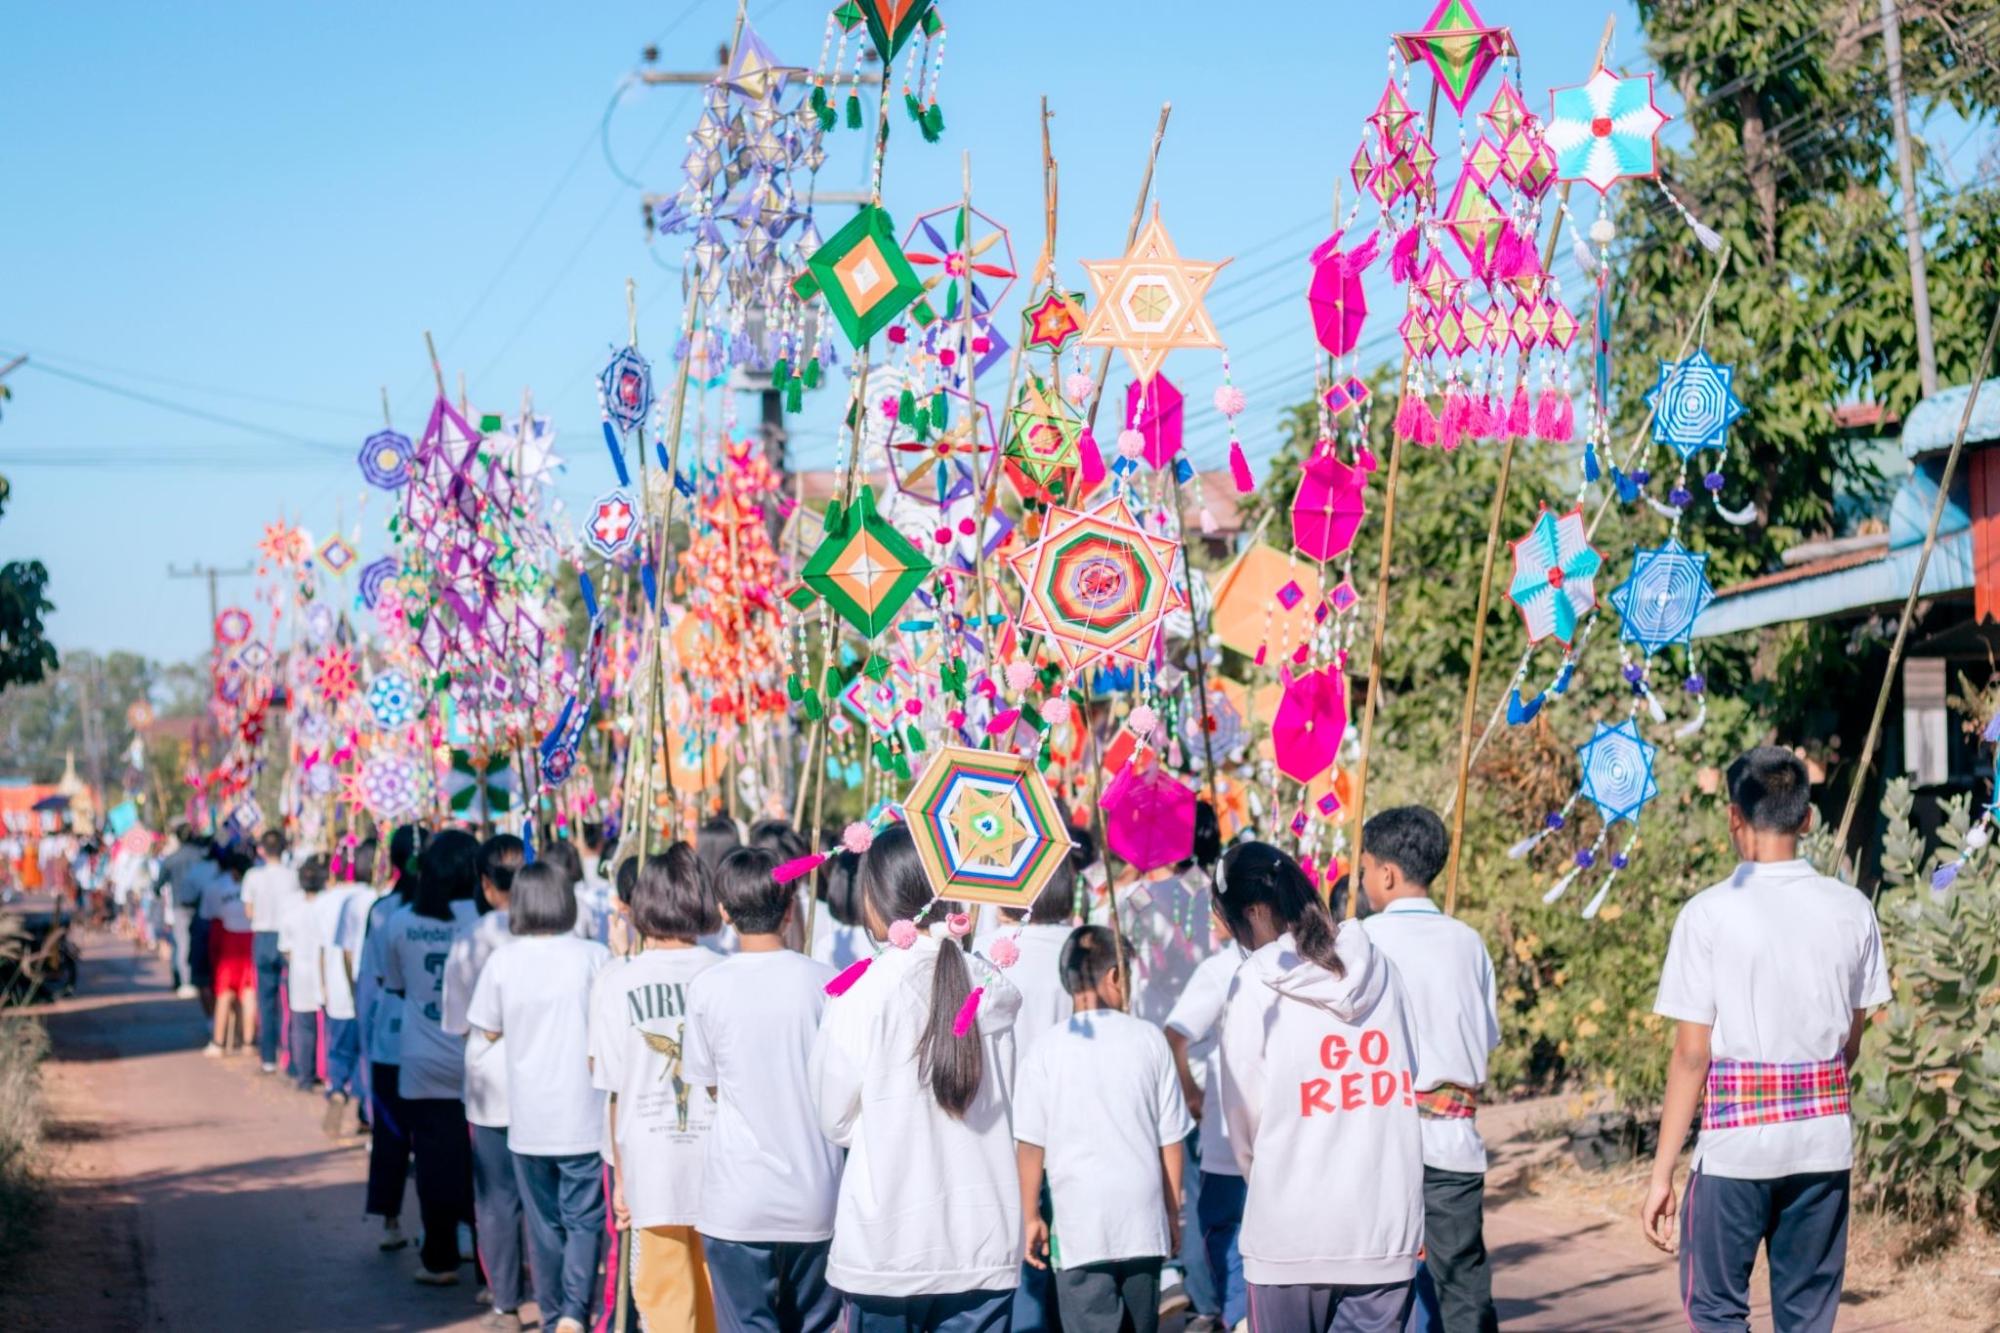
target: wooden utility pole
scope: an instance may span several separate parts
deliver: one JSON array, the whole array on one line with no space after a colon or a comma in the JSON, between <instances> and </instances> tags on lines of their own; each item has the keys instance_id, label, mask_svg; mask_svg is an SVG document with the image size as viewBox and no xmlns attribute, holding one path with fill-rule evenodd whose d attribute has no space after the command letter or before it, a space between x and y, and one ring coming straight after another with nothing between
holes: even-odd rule
<instances>
[{"instance_id":1,"label":"wooden utility pole","mask_svg":"<svg viewBox=\"0 0 2000 1333\"><path fill-rule=\"evenodd\" d=\"M1879 0L1897 151L1904 237L1912 286L1921 389L1927 398L1939 389L1927 276L1926 256L1922 237L1908 114L1908 97L1904 76L1898 0Z\"/></svg>"},{"instance_id":2,"label":"wooden utility pole","mask_svg":"<svg viewBox=\"0 0 2000 1333\"><path fill-rule=\"evenodd\" d=\"M255 567L247 564L239 567L221 568L205 565L198 561L186 569L170 564L166 576L173 579L204 578L207 584L209 619L209 635L213 638L216 622L219 618L218 580L223 578L244 577L254 573Z\"/></svg>"}]
</instances>

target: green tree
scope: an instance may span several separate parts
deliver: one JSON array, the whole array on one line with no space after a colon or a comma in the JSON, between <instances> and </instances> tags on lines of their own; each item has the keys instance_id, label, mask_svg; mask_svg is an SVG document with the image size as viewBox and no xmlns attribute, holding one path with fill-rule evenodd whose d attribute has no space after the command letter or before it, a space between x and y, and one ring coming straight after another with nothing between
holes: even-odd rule
<instances>
[{"instance_id":1,"label":"green tree","mask_svg":"<svg viewBox=\"0 0 2000 1333\"><path fill-rule=\"evenodd\" d=\"M49 575L40 561L11 561L0 566L0 692L17 685L30 685L42 680L57 664L57 653L45 638L44 617L55 608L45 595ZM3 511L12 489L5 476L0 476L0 515Z\"/></svg>"}]
</instances>

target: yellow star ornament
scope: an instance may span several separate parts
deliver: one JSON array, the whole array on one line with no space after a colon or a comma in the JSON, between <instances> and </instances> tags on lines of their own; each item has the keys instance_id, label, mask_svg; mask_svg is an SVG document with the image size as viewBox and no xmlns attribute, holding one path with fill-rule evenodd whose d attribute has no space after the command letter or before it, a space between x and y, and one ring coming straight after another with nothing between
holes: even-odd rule
<instances>
[{"instance_id":1,"label":"yellow star ornament","mask_svg":"<svg viewBox=\"0 0 2000 1333\"><path fill-rule=\"evenodd\" d=\"M1005 866L1011 863L1018 845L1028 834L1020 826L1012 807L1012 798L1007 791L981 791L968 788L959 797L949 817L961 856L965 861L988 866Z\"/></svg>"},{"instance_id":2,"label":"yellow star ornament","mask_svg":"<svg viewBox=\"0 0 2000 1333\"><path fill-rule=\"evenodd\" d=\"M1081 339L1085 345L1118 347L1123 350L1139 383L1149 383L1159 370L1168 352L1176 348L1221 347L1222 343L1202 302L1216 275L1229 261L1194 261L1182 259L1162 223L1156 208L1123 259L1083 262L1098 301L1090 311Z\"/></svg>"}]
</instances>

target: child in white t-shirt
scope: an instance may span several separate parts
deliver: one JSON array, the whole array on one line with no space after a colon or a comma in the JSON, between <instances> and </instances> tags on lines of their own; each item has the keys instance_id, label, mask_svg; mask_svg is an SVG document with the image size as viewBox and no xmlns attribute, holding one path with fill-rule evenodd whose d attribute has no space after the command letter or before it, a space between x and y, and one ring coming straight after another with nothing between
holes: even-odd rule
<instances>
[{"instance_id":1,"label":"child in white t-shirt","mask_svg":"<svg viewBox=\"0 0 2000 1333\"><path fill-rule=\"evenodd\" d=\"M575 936L576 905L573 887L566 874L545 861L522 867L514 876L508 910L513 943L490 954L480 972L466 1016L468 1024L502 1046L507 1066L508 1138L529 1224L535 1293L545 1327L553 1315L556 1333L585 1333L605 1226L597 1150L603 1113L603 1097L591 1084L587 1052L591 983L610 957L604 946Z\"/></svg>"},{"instance_id":2,"label":"child in white t-shirt","mask_svg":"<svg viewBox=\"0 0 2000 1333\"><path fill-rule=\"evenodd\" d=\"M349 1106L359 1106L364 1096L356 991L368 911L376 896L368 882L373 877L377 844L372 840L363 843L337 871L349 877L330 883L313 904L310 919L316 960L299 964L303 967L317 966L323 1002L324 1055L327 1109L322 1124L328 1136L340 1137Z\"/></svg>"},{"instance_id":3,"label":"child in white t-shirt","mask_svg":"<svg viewBox=\"0 0 2000 1333\"><path fill-rule=\"evenodd\" d=\"M713 877L721 917L737 932L738 952L702 973L688 989L688 1018L682 1077L718 1099L705 1151L698 1226L721 1328L823 1333L837 1325L841 1307L825 1276L841 1171L841 1153L818 1132L807 1070L833 969L784 945L799 906L794 885L773 879L779 863L772 852L752 846L730 852Z\"/></svg>"},{"instance_id":4,"label":"child in white t-shirt","mask_svg":"<svg viewBox=\"0 0 2000 1333\"><path fill-rule=\"evenodd\" d=\"M1229 992L1246 953L1233 939L1225 922L1211 910L1210 927L1218 945L1196 968L1165 1019L1165 1038L1174 1057L1185 1101L1198 1123L1199 1164L1194 1217L1224 1328L1233 1329L1247 1317L1247 1297L1238 1242L1245 1202L1245 1182L1229 1142L1222 1093L1222 1056L1219 1034Z\"/></svg>"},{"instance_id":5,"label":"child in white t-shirt","mask_svg":"<svg viewBox=\"0 0 2000 1333\"><path fill-rule=\"evenodd\" d=\"M609 1093L614 1165L614 1215L618 1229L629 1236L632 1299L647 1328L683 1333L714 1328L714 1313L699 1233L705 1146L715 1117L715 1097L686 1073L690 984L723 959L695 942L720 924L704 869L686 843L675 843L663 854L648 857L637 872L628 909L631 925L644 943L636 954L600 973L591 995L589 1049L594 1087Z\"/></svg>"},{"instance_id":6,"label":"child in white t-shirt","mask_svg":"<svg viewBox=\"0 0 2000 1333\"><path fill-rule=\"evenodd\" d=\"M1741 862L1728 879L1694 896L1681 909L1670 940L1654 1011L1677 1022L1651 1185L1640 1215L1645 1234L1662 1251L1674 1248L1675 1166L1698 1105L1703 1109L1679 1235L1681 1292L1691 1326L1747 1327L1750 1279L1760 1239L1768 1253L1773 1319L1777 1328L1818 1331L1833 1328L1843 1285L1852 1153L1849 1077L1869 1010L1891 999L1877 918L1867 897L1798 857L1798 841L1811 827L1810 779L1803 761L1786 749L1758 746L1727 769L1730 834Z\"/></svg>"},{"instance_id":7,"label":"child in white t-shirt","mask_svg":"<svg viewBox=\"0 0 2000 1333\"><path fill-rule=\"evenodd\" d=\"M328 883L327 861L323 855L314 855L301 862L293 873L301 896L287 903L277 929L278 947L288 960L286 992L292 1079L300 1091L311 1091L317 1082L320 1013L324 1005L323 979L319 965L319 944L315 927L315 908Z\"/></svg>"},{"instance_id":8,"label":"child in white t-shirt","mask_svg":"<svg viewBox=\"0 0 2000 1333\"><path fill-rule=\"evenodd\" d=\"M1062 1326L1073 1333L1150 1333L1157 1327L1161 1264L1179 1250L1183 1141L1192 1129L1167 1043L1154 1025L1126 1013L1127 977L1117 966L1117 940L1105 926L1081 926L1070 935L1059 963L1075 1012L1037 1042L1018 1068L1014 1110L1027 1263L1053 1265ZM1059 1229L1053 1237L1037 1211L1045 1166Z\"/></svg>"}]
</instances>

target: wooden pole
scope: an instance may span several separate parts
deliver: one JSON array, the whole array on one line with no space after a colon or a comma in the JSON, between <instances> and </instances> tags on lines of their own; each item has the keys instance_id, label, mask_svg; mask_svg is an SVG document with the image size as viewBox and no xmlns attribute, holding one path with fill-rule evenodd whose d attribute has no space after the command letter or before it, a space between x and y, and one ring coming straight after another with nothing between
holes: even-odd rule
<instances>
[{"instance_id":1,"label":"wooden pole","mask_svg":"<svg viewBox=\"0 0 2000 1333\"><path fill-rule=\"evenodd\" d=\"M1164 102L1150 147L1139 193L1128 227L1125 249L1129 251L1142 225L1157 160L1163 141L1171 111L1171 102ZM1106 347L1101 353L1087 416L1087 426L1094 430L1114 348Z\"/></svg>"},{"instance_id":2,"label":"wooden pole","mask_svg":"<svg viewBox=\"0 0 2000 1333\"><path fill-rule=\"evenodd\" d=\"M1478 694L1495 565L1512 466L1519 439L1510 433L1503 442L1499 475L1492 504L1483 563L1461 723L1460 754L1455 795L1452 804L1452 827L1444 910L1448 916L1455 912L1463 858L1463 839ZM1553 264L1572 183L1566 181L1561 185L1559 203L1542 255L1542 270L1546 273ZM1596 53L1594 69L1602 69L1615 28L1615 14L1607 17ZM1525 373L1526 354L1520 359Z\"/></svg>"},{"instance_id":3,"label":"wooden pole","mask_svg":"<svg viewBox=\"0 0 2000 1333\"><path fill-rule=\"evenodd\" d=\"M1915 615L1924 580L1976 405L2000 335L2000 307L1996 311L1973 375L1958 429L1945 463L1925 535L1878 692L1867 735L1854 772L1843 814L1833 843L1834 871L1838 869L1857 811L1874 751L1878 744L1887 707Z\"/></svg>"}]
</instances>

